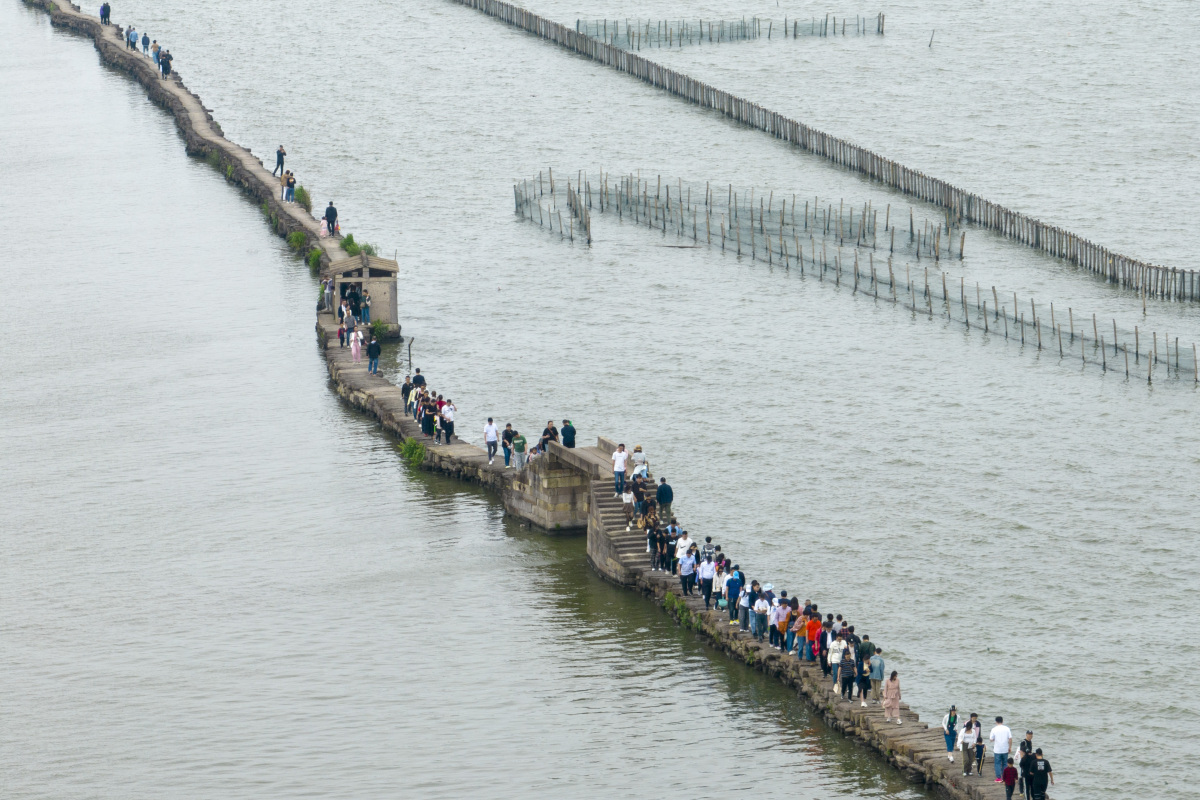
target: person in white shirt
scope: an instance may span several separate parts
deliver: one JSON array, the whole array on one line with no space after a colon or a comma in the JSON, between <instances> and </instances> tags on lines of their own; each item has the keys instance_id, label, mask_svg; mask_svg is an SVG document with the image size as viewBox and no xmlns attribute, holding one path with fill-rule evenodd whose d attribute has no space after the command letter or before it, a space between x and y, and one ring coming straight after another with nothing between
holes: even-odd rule
<instances>
[{"instance_id":1,"label":"person in white shirt","mask_svg":"<svg viewBox=\"0 0 1200 800\"><path fill-rule=\"evenodd\" d=\"M846 641L839 635L834 640L830 648L827 662L831 665L832 671L833 686L838 687L838 678L839 666L842 654L847 645Z\"/></svg>"},{"instance_id":2,"label":"person in white shirt","mask_svg":"<svg viewBox=\"0 0 1200 800\"><path fill-rule=\"evenodd\" d=\"M773 604L769 617L771 636L774 646L781 650L783 649L783 638L779 631L779 624L787 619L789 609L785 597L782 597Z\"/></svg>"},{"instance_id":3,"label":"person in white shirt","mask_svg":"<svg viewBox=\"0 0 1200 800\"><path fill-rule=\"evenodd\" d=\"M452 402L448 398L446 403L442 408L440 413L441 423L441 428L444 435L445 443L449 445L454 432L454 416L456 409Z\"/></svg>"},{"instance_id":4,"label":"person in white shirt","mask_svg":"<svg viewBox=\"0 0 1200 800\"><path fill-rule=\"evenodd\" d=\"M996 783L1003 782L1002 774L1007 764L1012 738L1011 730L1003 722L1003 717L997 716L995 720L996 724L988 735L992 745Z\"/></svg>"},{"instance_id":5,"label":"person in white shirt","mask_svg":"<svg viewBox=\"0 0 1200 800\"><path fill-rule=\"evenodd\" d=\"M717 603L718 609L720 606L719 600L726 597L726 585L729 579L729 574L725 571L723 562L717 564L713 585L713 595L718 598Z\"/></svg>"},{"instance_id":6,"label":"person in white shirt","mask_svg":"<svg viewBox=\"0 0 1200 800\"><path fill-rule=\"evenodd\" d=\"M710 603L713 592L714 582L717 572L716 565L713 563L711 555L705 557L699 566L697 572L700 583L702 596L704 597L706 610L710 610Z\"/></svg>"},{"instance_id":7,"label":"person in white shirt","mask_svg":"<svg viewBox=\"0 0 1200 800\"><path fill-rule=\"evenodd\" d=\"M620 496L624 489L626 466L629 456L624 444L619 444L617 449L612 455L612 459L614 480L615 496Z\"/></svg>"},{"instance_id":8,"label":"person in white shirt","mask_svg":"<svg viewBox=\"0 0 1200 800\"><path fill-rule=\"evenodd\" d=\"M491 465L498 450L498 443L499 433L497 427L494 423L493 418L489 417L484 429L484 435L488 456L488 464Z\"/></svg>"},{"instance_id":9,"label":"person in white shirt","mask_svg":"<svg viewBox=\"0 0 1200 800\"><path fill-rule=\"evenodd\" d=\"M685 529L680 537L675 544L675 559L681 559L686 554L693 542L689 537L688 533Z\"/></svg>"},{"instance_id":10,"label":"person in white shirt","mask_svg":"<svg viewBox=\"0 0 1200 800\"><path fill-rule=\"evenodd\" d=\"M648 475L648 463L641 445L636 445L632 455L633 469L633 476L640 475L645 479Z\"/></svg>"},{"instance_id":11,"label":"person in white shirt","mask_svg":"<svg viewBox=\"0 0 1200 800\"><path fill-rule=\"evenodd\" d=\"M963 756L963 776L971 775L972 766L975 761L975 746L981 738L981 726L976 714L971 714L969 720L958 733L957 746Z\"/></svg>"},{"instance_id":12,"label":"person in white shirt","mask_svg":"<svg viewBox=\"0 0 1200 800\"><path fill-rule=\"evenodd\" d=\"M635 497L630 487L625 487L625 491L620 496L627 523L626 531L630 531L634 514L634 509Z\"/></svg>"},{"instance_id":13,"label":"person in white shirt","mask_svg":"<svg viewBox=\"0 0 1200 800\"><path fill-rule=\"evenodd\" d=\"M761 643L765 640L766 629L768 624L768 617L771 607L770 603L766 598L765 593L760 593L754 604L753 609L757 619L755 635L758 642Z\"/></svg>"},{"instance_id":14,"label":"person in white shirt","mask_svg":"<svg viewBox=\"0 0 1200 800\"><path fill-rule=\"evenodd\" d=\"M741 589L737 600L739 620L739 632L753 632L749 621L752 615L752 611L750 599L758 590L758 582L750 582L750 585L743 585Z\"/></svg>"}]
</instances>

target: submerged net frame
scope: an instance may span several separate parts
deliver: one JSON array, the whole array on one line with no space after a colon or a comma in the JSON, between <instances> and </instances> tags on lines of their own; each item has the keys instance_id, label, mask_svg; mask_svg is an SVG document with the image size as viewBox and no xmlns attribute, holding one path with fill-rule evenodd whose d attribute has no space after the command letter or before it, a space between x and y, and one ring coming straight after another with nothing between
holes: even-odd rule
<instances>
[{"instance_id":1,"label":"submerged net frame","mask_svg":"<svg viewBox=\"0 0 1200 800\"><path fill-rule=\"evenodd\" d=\"M885 14L879 13L873 18L855 15L853 27L849 27L849 17L826 14L824 18L812 17L808 20L785 17L782 22L756 17L727 20L682 19L672 20L624 19L576 20L576 32L626 50L635 51L644 48L681 47L685 44L709 44L777 37L789 38L884 34Z\"/></svg>"},{"instance_id":2,"label":"submerged net frame","mask_svg":"<svg viewBox=\"0 0 1200 800\"><path fill-rule=\"evenodd\" d=\"M1068 308L1065 331L1061 311L1028 298L1028 314L1014 291L1010 308L1007 295L990 286L990 299L978 282L971 297L961 276L955 288L953 277L940 268L942 259L963 259L966 231L948 211L945 219L917 221L913 207L909 207L906 231L902 213L892 225L890 203L885 208L880 229L880 211L869 201L850 205L783 195L777 204L773 192L749 191L735 192L731 183L721 189L657 177L653 181L634 174L615 177L602 171L595 181L580 170L572 180L556 181L552 169L514 185L514 212L573 241L576 231L588 245L592 240L592 209L691 242L814 276L906 308L918 314L962 322L966 327L1014 338L1050 352L1057 348L1061 359L1077 357L1089 362L1152 382L1159 367L1166 367L1168 377L1190 375L1194 383L1200 383L1197 345L1192 343L1190 360L1176 337L1161 336L1154 330L1141 348L1144 333L1136 326L1122 329L1113 318L1110 337L1101 333L1097 315L1091 315L1093 336L1086 336L1086 315L1076 327L1073 308ZM904 264L901 277L897 256L915 259Z\"/></svg>"}]
</instances>

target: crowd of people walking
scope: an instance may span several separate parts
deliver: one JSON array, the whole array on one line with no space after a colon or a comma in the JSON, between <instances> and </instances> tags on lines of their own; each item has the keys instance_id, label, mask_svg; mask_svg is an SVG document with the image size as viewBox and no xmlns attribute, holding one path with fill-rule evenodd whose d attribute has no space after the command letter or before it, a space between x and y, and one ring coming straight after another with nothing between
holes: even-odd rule
<instances>
[{"instance_id":1,"label":"crowd of people walking","mask_svg":"<svg viewBox=\"0 0 1200 800\"><path fill-rule=\"evenodd\" d=\"M882 649L840 614L822 613L816 604L752 579L708 536L701 545L672 516L659 514L654 506L674 498L665 478L661 479L658 497L648 490L652 484L644 474L638 471L626 482L624 468L630 461L622 444L613 455L615 488L622 501L628 531L635 525L645 530L650 569L677 575L683 596L702 596L706 610L726 611L729 625L737 627L739 633L800 660L817 663L834 690L846 701L882 706L884 721L902 725L900 680L897 670L887 672ZM954 705L941 722L949 761L954 762L956 752L961 754L964 775L981 774L990 745L995 783L1004 784L1008 799L1018 787L1027 800L1045 800L1048 787L1054 783L1053 772L1041 749L1033 746L1033 731L1027 731L1016 752L1012 753L1012 734L1000 715L986 736L976 713L961 721Z\"/></svg>"},{"instance_id":2,"label":"crowd of people walking","mask_svg":"<svg viewBox=\"0 0 1200 800\"><path fill-rule=\"evenodd\" d=\"M406 415L413 417L420 425L422 436L433 444L450 444L455 436L456 408L452 400L432 390L418 368L412 376L406 376L405 381L401 388Z\"/></svg>"},{"instance_id":3,"label":"crowd of people walking","mask_svg":"<svg viewBox=\"0 0 1200 800\"><path fill-rule=\"evenodd\" d=\"M152 59L160 71L163 78L168 78L172 72L173 56L170 51L159 44L156 39L152 40L146 32L138 32L135 25L131 24L126 29L124 33L124 41L126 49L141 53L145 56ZM100 18L102 25L111 25L111 5L105 1L100 8Z\"/></svg>"},{"instance_id":4,"label":"crowd of people walking","mask_svg":"<svg viewBox=\"0 0 1200 800\"><path fill-rule=\"evenodd\" d=\"M489 465L503 452L504 469L522 469L532 461L545 453L550 442L556 442L567 448L575 448L576 431L569 419L563 419L561 429L551 419L539 438L532 440L507 422L502 430L490 416L482 429ZM450 444L454 438L457 410L452 401L430 388L418 367L412 375L406 375L401 388L406 414L414 418L420 425L423 438L433 445Z\"/></svg>"},{"instance_id":5,"label":"crowd of people walking","mask_svg":"<svg viewBox=\"0 0 1200 800\"><path fill-rule=\"evenodd\" d=\"M752 579L708 535L702 543L695 541L671 513L675 492L663 476L655 484L643 446L637 444L631 452L621 443L611 455L614 493L621 501L627 531L644 530L650 569L677 576L683 596L702 596L705 609L725 612L736 631L791 657L816 664L842 700L881 707L885 723L903 725L901 684L897 670L887 671L883 648L841 615L821 611L817 603ZM1014 753L1011 732L999 715L986 737L977 713L961 720L954 705L941 721L948 760L961 756L963 775L981 774L990 746L995 782L1004 784L1009 800L1018 788L1027 800L1045 800L1048 787L1054 783L1053 772L1041 749L1033 747L1033 732L1028 730ZM565 418L560 429L551 419L538 438L528 437L507 422L502 430L490 416L482 429L489 465L503 452L504 467L519 469L546 452L551 441L575 448L576 428ZM434 445L453 442L457 410L452 401L431 389L419 368L401 386L406 412L420 423L422 435ZM343 299L338 320L347 320L353 335L356 316L349 300ZM378 350L373 353L371 371L377 371Z\"/></svg>"},{"instance_id":6,"label":"crowd of people walking","mask_svg":"<svg viewBox=\"0 0 1200 800\"><path fill-rule=\"evenodd\" d=\"M360 294L352 284L336 309L338 325L337 330L340 348L350 347L353 363L361 363L364 349L368 360L368 373L379 375L379 360L382 350L381 342L368 330L370 318L370 297L369 290L365 290ZM322 309L333 310L334 279L330 278L322 281Z\"/></svg>"}]
</instances>

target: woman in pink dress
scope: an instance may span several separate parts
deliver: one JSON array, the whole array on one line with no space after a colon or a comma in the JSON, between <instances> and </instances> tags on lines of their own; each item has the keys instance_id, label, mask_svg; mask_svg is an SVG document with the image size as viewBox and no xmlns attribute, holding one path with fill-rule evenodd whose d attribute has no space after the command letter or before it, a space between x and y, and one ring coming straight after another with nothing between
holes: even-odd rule
<instances>
[{"instance_id":1,"label":"woman in pink dress","mask_svg":"<svg viewBox=\"0 0 1200 800\"><path fill-rule=\"evenodd\" d=\"M361 335L361 331L355 330L351 335L351 345L352 361L355 363L361 363L361 343L362 339Z\"/></svg>"},{"instance_id":2,"label":"woman in pink dress","mask_svg":"<svg viewBox=\"0 0 1200 800\"><path fill-rule=\"evenodd\" d=\"M893 670L883 687L883 704L885 716L885 722L895 718L897 724L902 724L900 713L901 691L897 671Z\"/></svg>"}]
</instances>

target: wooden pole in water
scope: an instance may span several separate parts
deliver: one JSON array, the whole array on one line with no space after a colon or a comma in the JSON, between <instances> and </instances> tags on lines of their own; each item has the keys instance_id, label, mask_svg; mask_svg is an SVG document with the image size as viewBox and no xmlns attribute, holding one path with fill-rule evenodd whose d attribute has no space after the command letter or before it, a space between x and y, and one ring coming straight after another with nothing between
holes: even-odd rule
<instances>
[{"instance_id":1,"label":"wooden pole in water","mask_svg":"<svg viewBox=\"0 0 1200 800\"><path fill-rule=\"evenodd\" d=\"M1138 326L1135 326L1135 363L1138 363L1140 360L1140 350L1139 331Z\"/></svg>"},{"instance_id":2,"label":"wooden pole in water","mask_svg":"<svg viewBox=\"0 0 1200 800\"><path fill-rule=\"evenodd\" d=\"M1070 340L1072 343L1074 338L1073 315L1073 310L1070 306L1068 310L1069 312Z\"/></svg>"}]
</instances>

